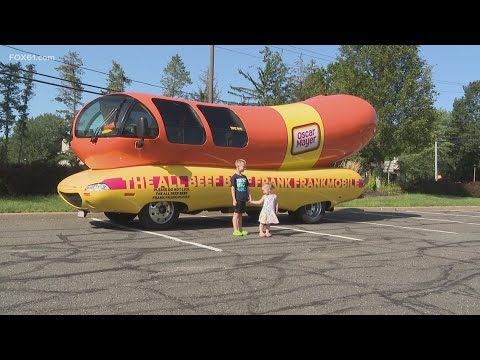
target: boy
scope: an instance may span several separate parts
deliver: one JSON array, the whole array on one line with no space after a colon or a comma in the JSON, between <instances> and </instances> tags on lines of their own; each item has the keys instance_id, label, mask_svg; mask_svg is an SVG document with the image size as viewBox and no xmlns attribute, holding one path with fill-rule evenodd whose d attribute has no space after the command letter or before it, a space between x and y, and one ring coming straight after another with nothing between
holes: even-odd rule
<instances>
[{"instance_id":1,"label":"boy","mask_svg":"<svg viewBox=\"0 0 480 360\"><path fill-rule=\"evenodd\" d=\"M248 180L246 176L242 174L244 172L246 165L246 161L242 159L235 160L236 172L231 178L231 191L233 202L234 209L234 213L232 221L234 230L233 235L237 236L248 235L248 231L242 230L242 215L245 211L246 203L247 201L251 201L251 196L249 190L249 184Z\"/></svg>"}]
</instances>

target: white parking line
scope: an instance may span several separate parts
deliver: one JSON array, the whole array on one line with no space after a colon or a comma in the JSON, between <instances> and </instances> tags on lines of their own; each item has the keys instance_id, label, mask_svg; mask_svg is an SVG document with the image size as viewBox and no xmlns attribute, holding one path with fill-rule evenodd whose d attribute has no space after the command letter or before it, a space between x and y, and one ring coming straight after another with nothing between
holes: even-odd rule
<instances>
[{"instance_id":1,"label":"white parking line","mask_svg":"<svg viewBox=\"0 0 480 360\"><path fill-rule=\"evenodd\" d=\"M459 212L470 213L474 213L479 214L480 212L478 211L473 211L475 210L470 211L460 210L455 210L451 209L453 210L447 210L450 212Z\"/></svg>"},{"instance_id":2,"label":"white parking line","mask_svg":"<svg viewBox=\"0 0 480 360\"><path fill-rule=\"evenodd\" d=\"M412 227L400 226L396 225L384 224L369 222L355 221L351 221L336 219L324 219L328 221L332 221L337 222L335 221L350 223L355 223L372 225L379 226L391 227L407 229L414 230L418 230L430 232L448 233L451 234L459 234L455 232L429 229Z\"/></svg>"},{"instance_id":3,"label":"white parking line","mask_svg":"<svg viewBox=\"0 0 480 360\"><path fill-rule=\"evenodd\" d=\"M409 211L405 210L404 212L411 213L416 213L431 214L448 216L461 217L469 217L480 218L480 215L471 215L453 214L448 214L436 212L415 211Z\"/></svg>"},{"instance_id":4,"label":"white parking line","mask_svg":"<svg viewBox=\"0 0 480 360\"><path fill-rule=\"evenodd\" d=\"M363 241L365 240L355 238L337 235L324 233L317 232L299 229L294 228L284 227L273 225L271 225L272 228L276 228L283 229L292 230L294 231L306 233L319 235L331 237L346 239L356 241Z\"/></svg>"},{"instance_id":5,"label":"white parking line","mask_svg":"<svg viewBox=\"0 0 480 360\"><path fill-rule=\"evenodd\" d=\"M338 235L323 233L305 230L293 228L284 227L273 225L270 226L273 228L286 229L295 231L300 232L308 233L318 235L333 237L346 239L356 241L363 241L365 240L355 238ZM223 219L227 220L226 217L220 217L200 216L202 217L212 219ZM229 217L228 220L230 221Z\"/></svg>"},{"instance_id":6,"label":"white parking line","mask_svg":"<svg viewBox=\"0 0 480 360\"><path fill-rule=\"evenodd\" d=\"M440 219L436 219L421 217L409 217L406 219L419 220L424 220L437 221L453 223L457 223L471 225L480 226L480 223L470 223L452 220ZM352 213L361 214L373 214L373 215L377 214L381 214L383 216L397 218L404 218L406 217L401 216L385 214L385 213L369 211L365 212L361 212L351 211Z\"/></svg>"},{"instance_id":7,"label":"white parking line","mask_svg":"<svg viewBox=\"0 0 480 360\"><path fill-rule=\"evenodd\" d=\"M165 238L182 243L188 244L199 247L218 252L222 252L223 250L221 249L205 245L193 242L182 240L178 238L163 234L154 232L136 229L121 225L113 223L109 221L105 221L97 218L90 218L93 220L102 222L110 224L115 226L118 227L143 233L157 236Z\"/></svg>"}]
</instances>

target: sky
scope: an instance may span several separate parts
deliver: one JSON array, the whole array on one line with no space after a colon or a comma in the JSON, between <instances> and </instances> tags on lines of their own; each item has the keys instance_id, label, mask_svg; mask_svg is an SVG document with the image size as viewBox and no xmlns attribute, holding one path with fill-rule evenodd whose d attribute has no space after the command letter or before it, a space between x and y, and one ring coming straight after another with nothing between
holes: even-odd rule
<instances>
[{"instance_id":1,"label":"sky","mask_svg":"<svg viewBox=\"0 0 480 360\"><path fill-rule=\"evenodd\" d=\"M192 92L197 89L200 73L208 68L210 57L210 45L9 45L22 50L54 58L58 60L69 51L77 51L82 59L84 67L108 73L113 60L119 62L124 69L128 78L160 86L163 69L176 53L181 56L192 79L193 85L187 87L185 91ZM452 110L454 99L463 96L463 86L474 80L480 80L480 45L427 45L420 48L421 55L433 68L433 78L438 94L435 104L438 109ZM260 52L266 45L216 45L215 50L215 76L221 91L221 100L236 101L239 99L227 93L231 85L240 86L249 86L248 82L238 73L238 68L254 74L256 66L261 66L261 56ZM280 52L285 63L293 65L301 53L306 61L313 59L319 64L326 66L333 61L338 53L338 46L332 45L268 45L274 50ZM63 105L54 100L58 93L57 88L49 85L37 83L35 89L35 96L30 103L30 115L35 116L48 112L55 113L56 110L63 109ZM37 72L54 76L58 75L55 69L60 63L50 60L26 60L24 52L0 45L0 61L4 63L19 60L24 65L34 62ZM105 87L107 83L106 75L85 70L81 82ZM161 95L161 88L133 82L126 91L146 92ZM81 102L85 103L99 96L85 93ZM50 82L57 82L49 78L37 77Z\"/></svg>"}]
</instances>

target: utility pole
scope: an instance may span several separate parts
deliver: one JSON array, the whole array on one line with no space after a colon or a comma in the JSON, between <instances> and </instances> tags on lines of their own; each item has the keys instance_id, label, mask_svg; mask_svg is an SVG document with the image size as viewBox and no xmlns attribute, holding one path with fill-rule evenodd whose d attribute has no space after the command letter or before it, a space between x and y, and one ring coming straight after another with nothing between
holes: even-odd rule
<instances>
[{"instance_id":1,"label":"utility pole","mask_svg":"<svg viewBox=\"0 0 480 360\"><path fill-rule=\"evenodd\" d=\"M213 97L214 71L214 45L210 45L210 60L209 77L208 96L209 102L213 104Z\"/></svg>"},{"instance_id":2,"label":"utility pole","mask_svg":"<svg viewBox=\"0 0 480 360\"><path fill-rule=\"evenodd\" d=\"M477 181L476 180L476 165L473 165L473 171L474 169L473 174L473 182Z\"/></svg>"},{"instance_id":3,"label":"utility pole","mask_svg":"<svg viewBox=\"0 0 480 360\"><path fill-rule=\"evenodd\" d=\"M438 175L437 158L438 158L437 153L437 143L439 142L435 141L435 181L438 181Z\"/></svg>"}]
</instances>

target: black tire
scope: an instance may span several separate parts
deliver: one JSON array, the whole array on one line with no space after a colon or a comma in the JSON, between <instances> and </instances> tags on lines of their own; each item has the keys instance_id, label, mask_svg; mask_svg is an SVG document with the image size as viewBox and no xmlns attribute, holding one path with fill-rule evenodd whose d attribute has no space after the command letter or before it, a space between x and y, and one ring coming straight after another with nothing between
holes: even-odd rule
<instances>
[{"instance_id":1,"label":"black tire","mask_svg":"<svg viewBox=\"0 0 480 360\"><path fill-rule=\"evenodd\" d=\"M104 212L105 216L110 220L115 223L125 225L132 221L137 216L136 214L124 213L108 212Z\"/></svg>"},{"instance_id":2,"label":"black tire","mask_svg":"<svg viewBox=\"0 0 480 360\"><path fill-rule=\"evenodd\" d=\"M138 216L141 224L145 228L161 230L168 229L174 227L178 223L178 219L180 214L180 208L179 204L172 202L155 202L147 204L143 207Z\"/></svg>"},{"instance_id":3,"label":"black tire","mask_svg":"<svg viewBox=\"0 0 480 360\"><path fill-rule=\"evenodd\" d=\"M299 220L305 223L310 224L314 224L319 223L324 216L326 207L326 203L324 201L319 203L309 204L301 207L298 211Z\"/></svg>"},{"instance_id":4,"label":"black tire","mask_svg":"<svg viewBox=\"0 0 480 360\"><path fill-rule=\"evenodd\" d=\"M297 211L288 211L288 220L292 222L298 222L299 220L299 210L295 210Z\"/></svg>"}]
</instances>

